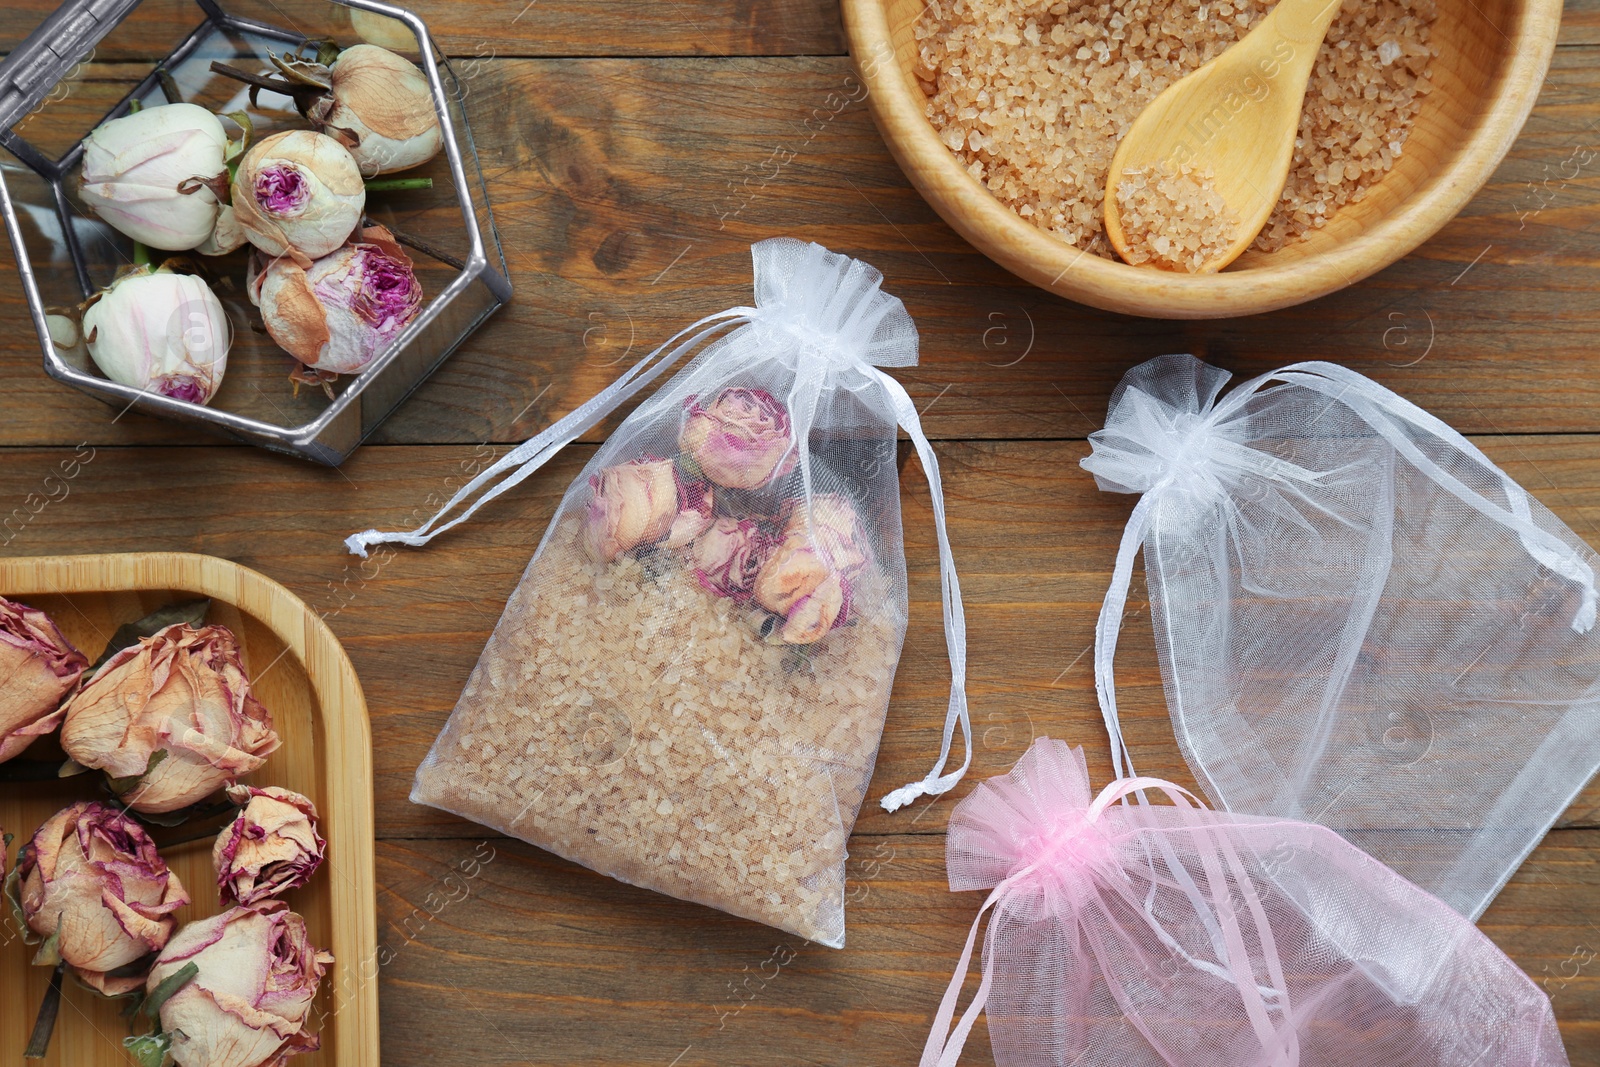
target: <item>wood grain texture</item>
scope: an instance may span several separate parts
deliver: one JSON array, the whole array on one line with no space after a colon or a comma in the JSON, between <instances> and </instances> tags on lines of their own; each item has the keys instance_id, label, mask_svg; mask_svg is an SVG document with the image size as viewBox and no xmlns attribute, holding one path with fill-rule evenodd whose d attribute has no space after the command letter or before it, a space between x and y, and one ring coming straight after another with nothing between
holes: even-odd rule
<instances>
[{"instance_id":1,"label":"wood grain texture","mask_svg":"<svg viewBox=\"0 0 1600 1067\"><path fill-rule=\"evenodd\" d=\"M72 642L95 660L117 627L172 603L202 598L212 601L207 619L235 632L257 696L269 707L282 743L249 782L279 785L312 798L330 851L317 880L290 895L289 902L306 920L311 939L335 954L317 1011L323 1019L323 1049L304 1060L306 1067L375 1067L378 1030L377 985L361 971L377 960L370 739L363 695L350 662L328 628L282 586L224 559L192 554L135 554L0 558L0 594L48 611ZM120 1003L96 997L74 984L64 995L63 1017L45 1064L67 1067L126 1064ZM22 1041L50 978L48 969L28 966L32 952L8 926L0 951L0 1035L0 1065L22 1067ZM45 784L0 783L0 822L23 843L36 825L66 804L99 796L98 775ZM181 923L221 912L209 838L163 850L193 902L176 913ZM50 472L58 481L68 476L58 467Z\"/></svg>"},{"instance_id":2,"label":"wood grain texture","mask_svg":"<svg viewBox=\"0 0 1600 1067\"><path fill-rule=\"evenodd\" d=\"M845 53L837 6L812 0L671 0L651 5L645 14L635 0L413 0L401 5L421 16L439 47L448 55L470 59L504 56L828 55ZM180 34L198 24L200 17L193 0L144 0L131 17L96 50L102 60L153 59L165 55ZM57 6L56 0L9 0L0 11L0 55L12 49ZM321 0L278 0L277 25L310 24L332 16L342 30L349 25L336 7Z\"/></svg>"},{"instance_id":3,"label":"wood grain texture","mask_svg":"<svg viewBox=\"0 0 1600 1067\"><path fill-rule=\"evenodd\" d=\"M1519 143L1490 184L1461 216L1415 253L1360 285L1298 309L1210 325L1130 319L1072 304L1019 281L967 246L911 189L881 143L844 59L495 61L480 69L469 104L479 129L500 132L479 140L517 294L378 434L380 443L501 442L524 439L598 391L633 360L700 315L749 300L749 243L774 234L800 234L875 263L911 309L922 335L922 365L902 375L935 437L1083 437L1103 420L1106 396L1128 366L1162 352L1191 351L1250 375L1301 359L1332 358L1383 382L1468 433L1588 432L1600 429L1600 358L1593 344L1600 313L1600 131L1592 103L1600 93L1600 67L1587 49L1563 49ZM210 438L131 414L125 417L46 377L28 335L15 273L0 268L0 317L17 335L0 349L0 444L210 443Z\"/></svg>"},{"instance_id":4,"label":"wood grain texture","mask_svg":"<svg viewBox=\"0 0 1600 1067\"><path fill-rule=\"evenodd\" d=\"M777 1063L840 1067L914 1065L983 894L947 891L942 840L928 835L856 836L849 865L847 946L842 952L823 949L768 929L631 888L516 843L384 841L379 848L380 881L388 890L382 902L381 939L394 955L383 973L384 1063L414 1064L448 1032L463 1058L475 1064L616 1064L699 1067ZM1579 907L1600 892L1599 831L1557 831L1518 873L1479 925L1550 993L1572 1065L1600 1063L1600 987L1594 960L1600 934ZM980 1020L960 1062L973 1065L992 1064L986 1025Z\"/></svg>"}]
</instances>

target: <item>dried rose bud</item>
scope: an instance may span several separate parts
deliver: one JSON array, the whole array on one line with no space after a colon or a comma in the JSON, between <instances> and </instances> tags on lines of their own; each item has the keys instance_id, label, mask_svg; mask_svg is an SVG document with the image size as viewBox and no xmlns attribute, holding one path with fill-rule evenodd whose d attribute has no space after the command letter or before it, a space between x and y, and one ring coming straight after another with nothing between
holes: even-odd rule
<instances>
[{"instance_id":1,"label":"dried rose bud","mask_svg":"<svg viewBox=\"0 0 1600 1067\"><path fill-rule=\"evenodd\" d=\"M232 205L222 205L212 232L195 250L201 254L214 256L227 254L247 244L247 238L238 221L237 215Z\"/></svg>"},{"instance_id":2,"label":"dried rose bud","mask_svg":"<svg viewBox=\"0 0 1600 1067\"><path fill-rule=\"evenodd\" d=\"M815 589L792 606L778 634L782 642L790 644L809 644L821 639L846 615L848 607L848 593L845 579L833 572Z\"/></svg>"},{"instance_id":3,"label":"dried rose bud","mask_svg":"<svg viewBox=\"0 0 1600 1067\"><path fill-rule=\"evenodd\" d=\"M272 257L286 256L303 268L340 247L357 227L365 207L365 186L358 166L346 148L331 138L311 130L292 130L268 136L253 146L241 160L232 185L231 201L238 223L250 243Z\"/></svg>"},{"instance_id":4,"label":"dried rose bud","mask_svg":"<svg viewBox=\"0 0 1600 1067\"><path fill-rule=\"evenodd\" d=\"M342 50L326 76L331 90L310 105L306 116L316 127L345 144L366 176L389 173L415 167L435 157L442 146L442 135L430 87L422 71L416 65L390 51L367 43Z\"/></svg>"},{"instance_id":5,"label":"dried rose bud","mask_svg":"<svg viewBox=\"0 0 1600 1067\"><path fill-rule=\"evenodd\" d=\"M682 494L674 462L646 456L625 464L604 468L590 479L592 495L586 515L584 539L589 555L597 562L611 562L635 548L652 545L666 537L679 517Z\"/></svg>"},{"instance_id":6,"label":"dried rose bud","mask_svg":"<svg viewBox=\"0 0 1600 1067\"><path fill-rule=\"evenodd\" d=\"M0 597L0 763L13 758L39 737L50 734L59 726L66 712L61 702L76 686L90 662L65 637L46 613Z\"/></svg>"},{"instance_id":7,"label":"dried rose bud","mask_svg":"<svg viewBox=\"0 0 1600 1067\"><path fill-rule=\"evenodd\" d=\"M170 940L150 971L147 993L192 962L199 970L159 1007L161 1028L171 1037L170 1055L180 1067L280 1067L289 1057L319 1049L319 1035L309 1030L312 1004L333 956L310 943L304 919L278 900L237 907L212 917L188 923Z\"/></svg>"},{"instance_id":8,"label":"dried rose bud","mask_svg":"<svg viewBox=\"0 0 1600 1067\"><path fill-rule=\"evenodd\" d=\"M113 655L68 703L61 739L68 756L83 766L103 770L128 806L146 813L170 812L192 804L260 767L280 743L267 710L253 697L235 636L223 626L196 629L180 622Z\"/></svg>"},{"instance_id":9,"label":"dried rose bud","mask_svg":"<svg viewBox=\"0 0 1600 1067\"><path fill-rule=\"evenodd\" d=\"M283 788L236 785L227 788L227 797L244 809L218 836L212 853L223 904L255 904L306 884L322 862L327 845L319 833L315 805L302 795Z\"/></svg>"},{"instance_id":10,"label":"dried rose bud","mask_svg":"<svg viewBox=\"0 0 1600 1067\"><path fill-rule=\"evenodd\" d=\"M188 102L149 107L103 124L85 137L80 192L83 202L108 224L133 239L156 249L179 251L195 248L211 237L220 207L215 188L225 181L228 138L219 119L204 108Z\"/></svg>"},{"instance_id":11,"label":"dried rose bud","mask_svg":"<svg viewBox=\"0 0 1600 1067\"><path fill-rule=\"evenodd\" d=\"M54 956L67 963L86 984L110 996L130 992L144 985L144 973L127 975L128 966L166 945L177 923L171 913L190 901L180 881L168 868L145 829L122 811L101 802L78 802L50 817L19 852L14 895L28 928L54 948ZM42 948L37 963L56 963Z\"/></svg>"},{"instance_id":12,"label":"dried rose bud","mask_svg":"<svg viewBox=\"0 0 1600 1067\"><path fill-rule=\"evenodd\" d=\"M679 490L679 510L665 539L662 543L664 548L681 548L691 543L712 525L714 517L714 489L709 483L702 481L685 483L680 476L678 480Z\"/></svg>"},{"instance_id":13,"label":"dried rose bud","mask_svg":"<svg viewBox=\"0 0 1600 1067\"><path fill-rule=\"evenodd\" d=\"M818 496L807 505L797 502L790 512L779 544L761 567L753 587L754 598L761 607L787 620L779 635L787 643L811 643L848 617L850 584L871 558L867 537L852 502L841 495Z\"/></svg>"},{"instance_id":14,"label":"dried rose bud","mask_svg":"<svg viewBox=\"0 0 1600 1067\"><path fill-rule=\"evenodd\" d=\"M692 458L704 475L718 485L739 489L756 489L792 471L798 459L793 447L790 418L786 407L767 392L757 389L733 388L723 390L709 406L703 408L693 396L685 404L686 415L679 436L679 449Z\"/></svg>"},{"instance_id":15,"label":"dried rose bud","mask_svg":"<svg viewBox=\"0 0 1600 1067\"><path fill-rule=\"evenodd\" d=\"M234 336L222 304L207 284L196 276L143 268L123 275L90 301L83 314L84 339L94 362L109 379L123 385L199 405L207 404L221 385Z\"/></svg>"},{"instance_id":16,"label":"dried rose bud","mask_svg":"<svg viewBox=\"0 0 1600 1067\"><path fill-rule=\"evenodd\" d=\"M768 554L774 546L774 540L755 520L721 517L691 545L690 556L697 578L704 587L716 595L743 601L749 599L757 575Z\"/></svg>"},{"instance_id":17,"label":"dried rose bud","mask_svg":"<svg viewBox=\"0 0 1600 1067\"><path fill-rule=\"evenodd\" d=\"M279 345L308 368L332 374L356 373L382 353L417 316L424 298L411 261L385 227L366 227L356 240L302 268L289 259L278 259L251 277L250 298L259 306L268 332Z\"/></svg>"}]
</instances>

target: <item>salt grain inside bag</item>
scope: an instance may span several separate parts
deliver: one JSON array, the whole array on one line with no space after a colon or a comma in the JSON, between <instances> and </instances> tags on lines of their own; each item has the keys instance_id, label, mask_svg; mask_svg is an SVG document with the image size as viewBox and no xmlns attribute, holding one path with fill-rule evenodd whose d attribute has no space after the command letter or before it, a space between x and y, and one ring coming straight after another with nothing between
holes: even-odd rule
<instances>
[{"instance_id":1,"label":"salt grain inside bag","mask_svg":"<svg viewBox=\"0 0 1600 1067\"><path fill-rule=\"evenodd\" d=\"M567 491L446 726L417 772L412 799L483 823L618 879L775 926L828 946L843 946L846 843L871 777L907 622L907 591L896 456L896 426L907 428L931 483L953 683L941 757L927 778L890 794L887 808L951 788L967 767L943 774L956 724L970 740L964 689L964 620L944 523L938 466L905 389L877 368L915 365L918 333L900 301L880 291L881 274L865 264L797 240L775 238L753 246L756 305L712 315L677 335L603 393L475 478L433 521L410 535L363 533L349 539L354 551L389 539L420 545L518 482L691 349L719 335L619 426ZM464 514L441 525L440 517L471 500Z\"/></svg>"},{"instance_id":2,"label":"salt grain inside bag","mask_svg":"<svg viewBox=\"0 0 1600 1067\"><path fill-rule=\"evenodd\" d=\"M1600 764L1600 733L1595 720L1600 671L1593 552L1458 432L1375 382L1328 362L1297 364L1252 380L1219 397L1229 374L1187 356L1169 356L1143 364L1124 377L1085 465L1105 490L1143 494L1127 526L1097 631L1097 683L1115 749L1121 749L1111 665L1135 556L1143 544L1151 613L1169 708L1180 746L1210 801L1231 811L1300 819L1325 825L1470 917L1478 916Z\"/></svg>"},{"instance_id":3,"label":"salt grain inside bag","mask_svg":"<svg viewBox=\"0 0 1600 1067\"><path fill-rule=\"evenodd\" d=\"M986 780L952 812L946 848L951 890L990 890L934 1022L920 1067L954 1067L978 1014L986 1010L996 1067L1549 1067L1568 1064L1547 995L1466 918L1324 828L1297 821L1207 811L1171 782L1123 778L1093 797L1082 750L1041 737L1008 775ZM985 912L982 981L953 1033L951 1023Z\"/></svg>"}]
</instances>

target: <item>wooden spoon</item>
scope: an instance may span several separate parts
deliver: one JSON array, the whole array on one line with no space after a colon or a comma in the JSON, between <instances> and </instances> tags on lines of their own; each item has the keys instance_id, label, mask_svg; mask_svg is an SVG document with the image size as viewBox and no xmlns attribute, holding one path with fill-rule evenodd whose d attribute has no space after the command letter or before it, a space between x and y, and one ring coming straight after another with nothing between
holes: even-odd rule
<instances>
[{"instance_id":1,"label":"wooden spoon","mask_svg":"<svg viewBox=\"0 0 1600 1067\"><path fill-rule=\"evenodd\" d=\"M1221 270L1249 248L1281 197L1293 155L1306 88L1324 37L1342 0L1280 0L1276 7L1245 37L1193 73L1170 86L1145 108L1120 142L1107 177L1104 207L1107 237L1120 256L1131 262L1116 192L1127 171L1177 170L1186 164L1211 175L1213 185L1238 223L1229 247L1201 264L1200 273Z\"/></svg>"}]
</instances>

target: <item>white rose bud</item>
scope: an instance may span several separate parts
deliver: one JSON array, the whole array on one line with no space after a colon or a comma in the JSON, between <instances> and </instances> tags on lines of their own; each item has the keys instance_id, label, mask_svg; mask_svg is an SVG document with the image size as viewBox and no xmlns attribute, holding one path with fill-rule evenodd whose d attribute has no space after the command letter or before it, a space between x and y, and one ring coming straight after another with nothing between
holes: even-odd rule
<instances>
[{"instance_id":1,"label":"white rose bud","mask_svg":"<svg viewBox=\"0 0 1600 1067\"><path fill-rule=\"evenodd\" d=\"M422 289L415 276L411 261L385 228L377 226L365 228L355 240L304 268L287 259L278 259L250 275L250 293L272 338L288 353L310 369L328 374L357 373L387 348L416 317L422 305Z\"/></svg>"},{"instance_id":2,"label":"white rose bud","mask_svg":"<svg viewBox=\"0 0 1600 1067\"><path fill-rule=\"evenodd\" d=\"M111 380L130 387L197 404L207 404L221 385L232 340L231 328L220 301L202 279L192 276L147 269L122 276L91 302L83 314L83 336L94 363Z\"/></svg>"},{"instance_id":3,"label":"white rose bud","mask_svg":"<svg viewBox=\"0 0 1600 1067\"><path fill-rule=\"evenodd\" d=\"M242 159L232 185L232 204L238 225L249 242L271 257L286 257L303 268L341 246L358 225L365 207L365 184L355 160L342 144L330 137L310 130L293 130L269 136L252 147Z\"/></svg>"},{"instance_id":4,"label":"white rose bud","mask_svg":"<svg viewBox=\"0 0 1600 1067\"><path fill-rule=\"evenodd\" d=\"M226 178L227 136L219 119L204 108L187 102L151 107L105 123L85 137L80 192L83 202L108 224L129 237L154 248L176 251L193 249L212 236L220 205L214 186Z\"/></svg>"},{"instance_id":5,"label":"white rose bud","mask_svg":"<svg viewBox=\"0 0 1600 1067\"><path fill-rule=\"evenodd\" d=\"M421 70L410 61L377 45L361 44L342 50L328 74L330 91L311 105L306 117L317 127L347 146L364 175L377 175L408 169L431 160L441 150L442 136L429 84Z\"/></svg>"}]
</instances>

